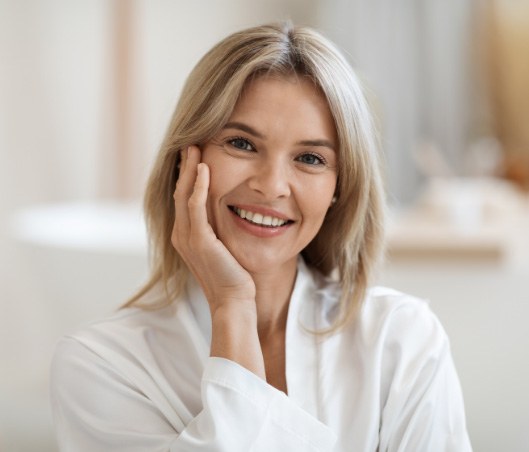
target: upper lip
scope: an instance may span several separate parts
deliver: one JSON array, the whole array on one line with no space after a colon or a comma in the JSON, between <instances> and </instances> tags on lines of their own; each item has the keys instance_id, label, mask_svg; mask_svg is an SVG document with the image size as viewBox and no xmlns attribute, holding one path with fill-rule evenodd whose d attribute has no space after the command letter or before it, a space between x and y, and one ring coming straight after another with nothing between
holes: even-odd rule
<instances>
[{"instance_id":1,"label":"upper lip","mask_svg":"<svg viewBox=\"0 0 529 452\"><path fill-rule=\"evenodd\" d=\"M282 220L289 221L294 221L293 219L283 213L271 208L256 205L244 204L230 204L230 207L234 207L255 213L259 213L265 216L269 216L278 218Z\"/></svg>"}]
</instances>

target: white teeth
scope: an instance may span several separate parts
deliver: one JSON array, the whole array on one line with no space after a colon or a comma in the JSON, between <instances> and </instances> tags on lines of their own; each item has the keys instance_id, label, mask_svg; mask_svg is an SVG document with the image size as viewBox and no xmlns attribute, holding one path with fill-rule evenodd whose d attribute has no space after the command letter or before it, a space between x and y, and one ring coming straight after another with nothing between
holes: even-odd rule
<instances>
[{"instance_id":1,"label":"white teeth","mask_svg":"<svg viewBox=\"0 0 529 452\"><path fill-rule=\"evenodd\" d=\"M264 216L259 213L255 213L241 209L236 207L233 209L238 216L251 222L257 224L267 226L271 226L276 227L284 225L288 221L276 217L268 216Z\"/></svg>"}]
</instances>

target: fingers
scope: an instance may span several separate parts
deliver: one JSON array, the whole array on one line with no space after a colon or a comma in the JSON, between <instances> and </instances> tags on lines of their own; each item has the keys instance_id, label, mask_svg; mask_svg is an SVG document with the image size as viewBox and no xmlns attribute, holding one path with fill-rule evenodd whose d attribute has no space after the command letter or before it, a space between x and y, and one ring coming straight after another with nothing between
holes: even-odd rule
<instances>
[{"instance_id":1,"label":"fingers","mask_svg":"<svg viewBox=\"0 0 529 452\"><path fill-rule=\"evenodd\" d=\"M191 146L182 152L182 156L180 172L173 197L175 201L175 210L177 215L182 215L187 209L187 203L193 191L194 186L197 174L197 166L200 160L200 151L195 146Z\"/></svg>"},{"instance_id":2,"label":"fingers","mask_svg":"<svg viewBox=\"0 0 529 452\"><path fill-rule=\"evenodd\" d=\"M197 166L200 161L200 150L195 146L191 146L182 151L179 176L173 196L175 204L175 220L173 228L172 239L173 246L181 251L187 242L190 229L190 222L188 208L188 202L193 192L195 183L197 176Z\"/></svg>"},{"instance_id":3,"label":"fingers","mask_svg":"<svg viewBox=\"0 0 529 452\"><path fill-rule=\"evenodd\" d=\"M181 151L181 165L179 176L175 190L174 197L176 201L178 197L187 200L193 191L193 187L196 177L196 167L200 161L200 150L195 146L190 146L185 150Z\"/></svg>"},{"instance_id":4,"label":"fingers","mask_svg":"<svg viewBox=\"0 0 529 452\"><path fill-rule=\"evenodd\" d=\"M197 167L197 175L192 194L189 199L188 204L190 225L193 230L200 231L204 231L204 228L208 226L206 203L208 194L209 180L209 167L204 163L199 163Z\"/></svg>"}]
</instances>

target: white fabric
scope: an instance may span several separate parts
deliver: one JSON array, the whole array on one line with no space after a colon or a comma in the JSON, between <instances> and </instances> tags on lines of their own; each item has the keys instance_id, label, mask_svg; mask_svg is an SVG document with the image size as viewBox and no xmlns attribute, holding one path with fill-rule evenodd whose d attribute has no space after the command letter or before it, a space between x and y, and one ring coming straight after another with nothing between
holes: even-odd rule
<instances>
[{"instance_id":1,"label":"white fabric","mask_svg":"<svg viewBox=\"0 0 529 452\"><path fill-rule=\"evenodd\" d=\"M207 302L196 283L190 283L185 298L169 307L155 311L145 311L134 308L122 310L109 319L95 323L60 341L52 365L52 404L61 451L174 451L326 451L348 451L463 452L471 450L466 430L462 397L446 334L425 302L382 287L371 290L357 325L325 339L306 330L327 326L332 322L339 293L338 287L316 276L300 261L297 278L289 309L286 339L286 371L288 396L237 364L226 359L209 357L211 326ZM164 296L161 292L150 297Z\"/></svg>"}]
</instances>

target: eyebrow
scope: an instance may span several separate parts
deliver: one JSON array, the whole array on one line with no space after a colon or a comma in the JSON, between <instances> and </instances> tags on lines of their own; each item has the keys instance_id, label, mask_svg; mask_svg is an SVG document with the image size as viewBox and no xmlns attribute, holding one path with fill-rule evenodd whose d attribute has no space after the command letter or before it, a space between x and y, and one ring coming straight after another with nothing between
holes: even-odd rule
<instances>
[{"instance_id":1,"label":"eyebrow","mask_svg":"<svg viewBox=\"0 0 529 452\"><path fill-rule=\"evenodd\" d=\"M229 122L222 128L225 129L237 129L248 133L260 139L265 139L265 136L246 124L239 122Z\"/></svg>"},{"instance_id":2,"label":"eyebrow","mask_svg":"<svg viewBox=\"0 0 529 452\"><path fill-rule=\"evenodd\" d=\"M237 129L248 133L257 138L261 139L265 139L267 137L250 126L246 124L239 122L228 122L222 129ZM335 147L331 141L324 139L315 139L313 140L302 140L296 143L297 145L317 147L325 147L329 148L334 151Z\"/></svg>"},{"instance_id":3,"label":"eyebrow","mask_svg":"<svg viewBox=\"0 0 529 452\"><path fill-rule=\"evenodd\" d=\"M297 143L298 145L316 147L325 147L329 148L334 151L335 149L334 145L328 140L322 139L318 139L316 140L304 140L300 141Z\"/></svg>"}]
</instances>

